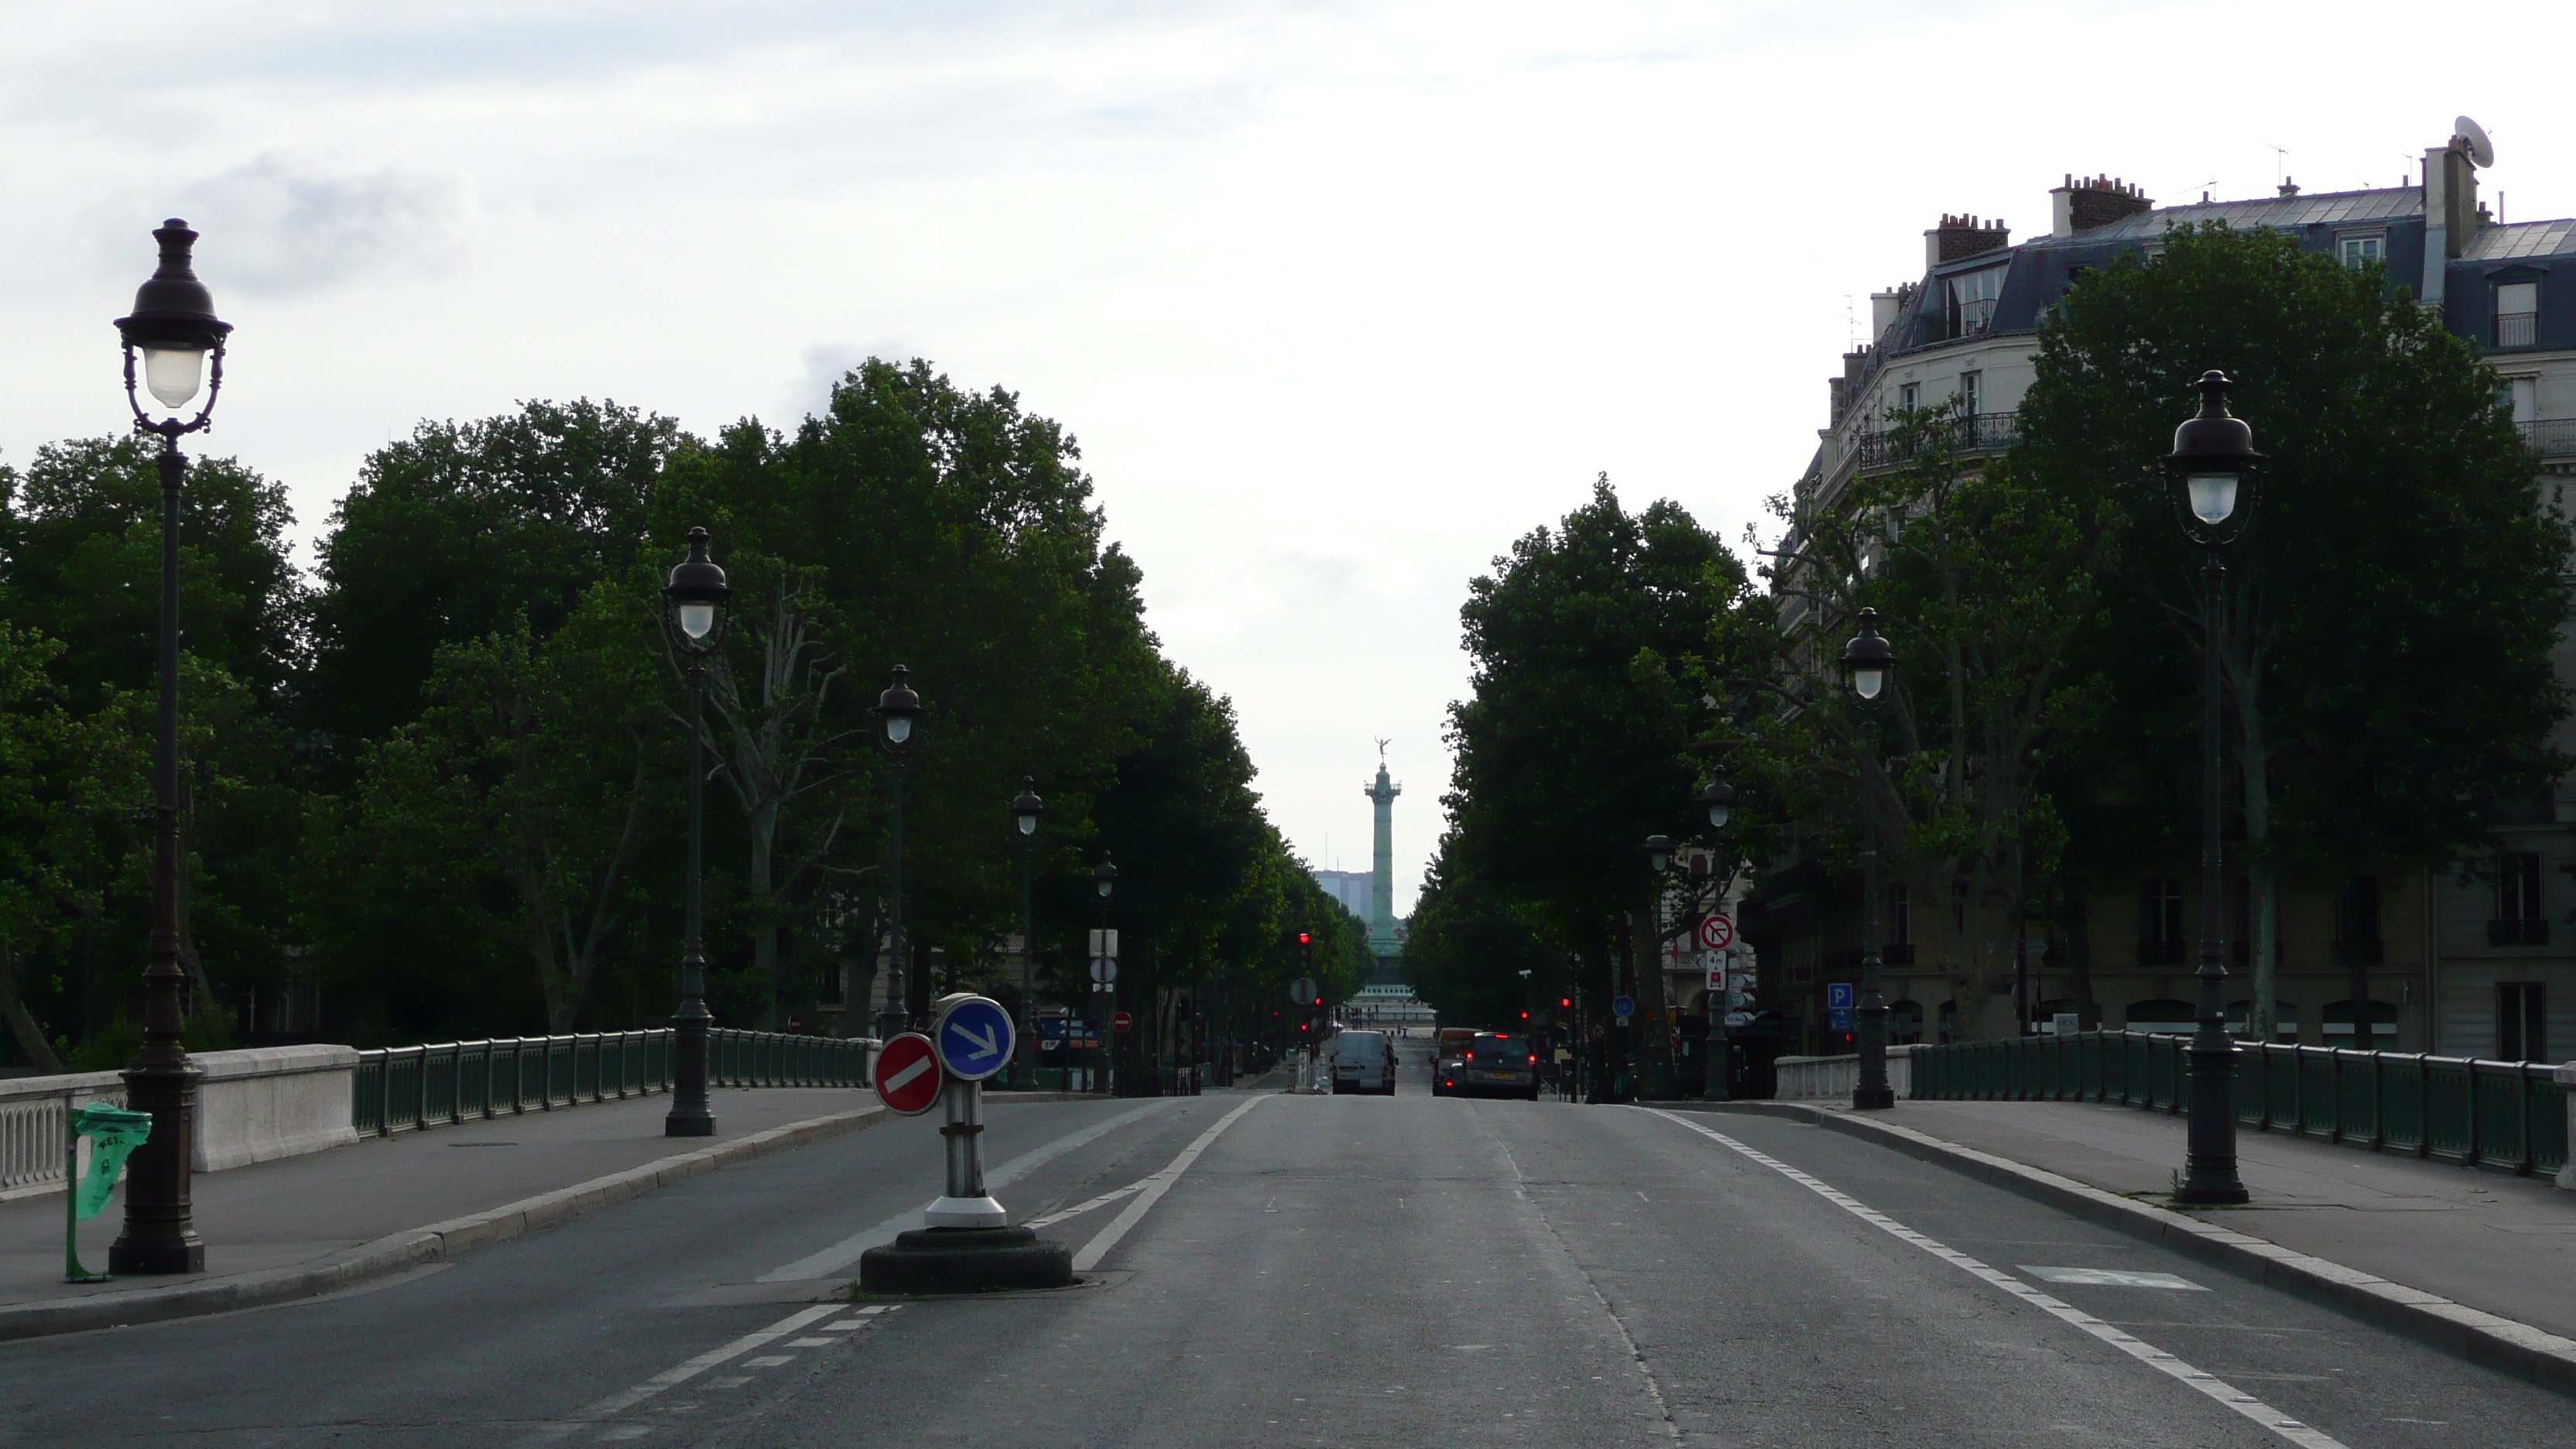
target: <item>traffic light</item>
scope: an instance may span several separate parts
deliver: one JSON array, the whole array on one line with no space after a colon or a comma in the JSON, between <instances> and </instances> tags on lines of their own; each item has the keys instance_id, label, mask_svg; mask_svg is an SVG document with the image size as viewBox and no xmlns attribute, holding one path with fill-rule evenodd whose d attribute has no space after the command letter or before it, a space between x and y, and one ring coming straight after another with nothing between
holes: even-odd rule
<instances>
[{"instance_id":1,"label":"traffic light","mask_svg":"<svg viewBox=\"0 0 2576 1449\"><path fill-rule=\"evenodd\" d=\"M1312 937L1310 933L1300 931L1296 937L1301 974L1312 975L1313 955Z\"/></svg>"},{"instance_id":2,"label":"traffic light","mask_svg":"<svg viewBox=\"0 0 2576 1449\"><path fill-rule=\"evenodd\" d=\"M1520 1019L1524 1022L1530 1021L1530 1013L1525 1010L1520 1013Z\"/></svg>"}]
</instances>

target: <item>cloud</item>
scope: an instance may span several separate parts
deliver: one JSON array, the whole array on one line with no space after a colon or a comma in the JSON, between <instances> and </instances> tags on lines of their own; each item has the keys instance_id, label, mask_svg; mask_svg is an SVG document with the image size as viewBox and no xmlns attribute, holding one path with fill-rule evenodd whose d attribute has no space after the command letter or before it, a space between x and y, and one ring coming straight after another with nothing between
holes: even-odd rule
<instances>
[{"instance_id":1,"label":"cloud","mask_svg":"<svg viewBox=\"0 0 2576 1449\"><path fill-rule=\"evenodd\" d=\"M347 171L273 150L210 178L182 186L151 205L123 205L102 250L121 261L135 253L138 216L182 215L206 237L199 249L203 276L223 290L277 298L316 292L360 276L401 267L439 271L457 253L477 208L471 186L462 173L396 166L369 171Z\"/></svg>"},{"instance_id":2,"label":"cloud","mask_svg":"<svg viewBox=\"0 0 2576 1449\"><path fill-rule=\"evenodd\" d=\"M833 390L851 370L872 357L900 363L926 354L915 342L889 335L865 344L822 344L806 348L802 355L802 371L785 400L783 427L790 430L805 417L823 415L828 409Z\"/></svg>"}]
</instances>

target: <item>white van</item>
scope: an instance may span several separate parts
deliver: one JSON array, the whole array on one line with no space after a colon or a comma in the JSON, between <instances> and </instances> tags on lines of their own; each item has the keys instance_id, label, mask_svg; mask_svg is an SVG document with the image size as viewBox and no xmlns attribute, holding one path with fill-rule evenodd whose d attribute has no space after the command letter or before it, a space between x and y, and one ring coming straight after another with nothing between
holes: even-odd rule
<instances>
[{"instance_id":1,"label":"white van","mask_svg":"<svg viewBox=\"0 0 2576 1449\"><path fill-rule=\"evenodd\" d=\"M1344 1030L1331 1043L1333 1093L1354 1092L1394 1095L1396 1067L1394 1050L1385 1033L1371 1030Z\"/></svg>"}]
</instances>

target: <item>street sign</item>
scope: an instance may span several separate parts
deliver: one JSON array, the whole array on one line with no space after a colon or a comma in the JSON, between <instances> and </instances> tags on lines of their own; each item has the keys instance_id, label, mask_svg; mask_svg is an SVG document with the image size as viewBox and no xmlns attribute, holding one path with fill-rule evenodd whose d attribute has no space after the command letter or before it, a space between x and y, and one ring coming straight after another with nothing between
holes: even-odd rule
<instances>
[{"instance_id":1,"label":"street sign","mask_svg":"<svg viewBox=\"0 0 2576 1449\"><path fill-rule=\"evenodd\" d=\"M1698 928L1698 938L1703 948L1713 951L1723 951L1733 942L1735 934L1734 925L1730 918L1720 913L1713 913L1702 920Z\"/></svg>"},{"instance_id":2,"label":"street sign","mask_svg":"<svg viewBox=\"0 0 2576 1449\"><path fill-rule=\"evenodd\" d=\"M1060 1049L1067 1034L1068 1020L1062 1017L1042 1017L1035 1022L1041 1050Z\"/></svg>"},{"instance_id":3,"label":"street sign","mask_svg":"<svg viewBox=\"0 0 2576 1449\"><path fill-rule=\"evenodd\" d=\"M902 1115L918 1115L929 1110L939 1099L944 1079L931 1040L919 1033L904 1032L888 1040L877 1056L873 1079L878 1095L888 1108Z\"/></svg>"},{"instance_id":4,"label":"street sign","mask_svg":"<svg viewBox=\"0 0 2576 1449\"><path fill-rule=\"evenodd\" d=\"M1117 975L1117 964L1114 958L1098 957L1091 962L1090 969L1091 978L1096 985L1105 986L1115 982Z\"/></svg>"},{"instance_id":5,"label":"street sign","mask_svg":"<svg viewBox=\"0 0 2576 1449\"><path fill-rule=\"evenodd\" d=\"M1724 1019L1725 1025L1731 1029L1744 1027L1750 1025L1754 1019L1752 1013L1745 1011L1734 1011L1727 1014Z\"/></svg>"},{"instance_id":6,"label":"street sign","mask_svg":"<svg viewBox=\"0 0 2576 1449\"><path fill-rule=\"evenodd\" d=\"M1118 1033L1123 1034L1128 1033L1133 1027L1133 1017L1128 1011L1120 1010L1112 1018L1113 1029Z\"/></svg>"},{"instance_id":7,"label":"street sign","mask_svg":"<svg viewBox=\"0 0 2576 1449\"><path fill-rule=\"evenodd\" d=\"M1598 1041L1604 1039L1607 1033L1606 1028L1597 1022L1593 1022L1589 1028L1589 1035L1592 1040Z\"/></svg>"},{"instance_id":8,"label":"street sign","mask_svg":"<svg viewBox=\"0 0 2576 1449\"><path fill-rule=\"evenodd\" d=\"M941 1063L949 1074L967 1081L980 1081L1002 1071L1013 1057L1014 1029L1010 1015L996 1001L980 996L970 996L952 1001L939 1016L932 1035Z\"/></svg>"},{"instance_id":9,"label":"street sign","mask_svg":"<svg viewBox=\"0 0 2576 1449\"><path fill-rule=\"evenodd\" d=\"M1311 1005L1315 997L1315 984L1311 978L1301 977L1290 985L1288 998L1294 1003L1301 1006Z\"/></svg>"},{"instance_id":10,"label":"street sign","mask_svg":"<svg viewBox=\"0 0 2576 1449\"><path fill-rule=\"evenodd\" d=\"M1613 1016L1623 1021L1636 1014L1636 1005L1632 998L1623 994L1615 997L1611 1005Z\"/></svg>"},{"instance_id":11,"label":"street sign","mask_svg":"<svg viewBox=\"0 0 2576 1449\"><path fill-rule=\"evenodd\" d=\"M1089 955L1096 959L1105 958L1114 959L1119 955L1118 944L1118 931L1114 928L1094 928L1089 933Z\"/></svg>"},{"instance_id":12,"label":"street sign","mask_svg":"<svg viewBox=\"0 0 2576 1449\"><path fill-rule=\"evenodd\" d=\"M1854 986L1847 982L1836 982L1827 984L1827 1005L1829 1028L1834 1031L1849 1031L1853 1028Z\"/></svg>"}]
</instances>

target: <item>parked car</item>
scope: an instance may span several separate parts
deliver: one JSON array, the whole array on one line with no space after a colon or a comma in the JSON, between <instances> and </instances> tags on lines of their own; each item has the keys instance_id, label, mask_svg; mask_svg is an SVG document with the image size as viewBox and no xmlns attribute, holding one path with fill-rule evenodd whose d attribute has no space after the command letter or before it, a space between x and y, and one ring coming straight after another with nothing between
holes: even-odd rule
<instances>
[{"instance_id":1,"label":"parked car","mask_svg":"<svg viewBox=\"0 0 2576 1449\"><path fill-rule=\"evenodd\" d=\"M1469 1045L1478 1034L1475 1029L1450 1027L1438 1030L1436 1034L1433 1061L1433 1092L1435 1096L1446 1095L1456 1090L1464 1069L1464 1059Z\"/></svg>"},{"instance_id":2,"label":"parked car","mask_svg":"<svg viewBox=\"0 0 2576 1449\"><path fill-rule=\"evenodd\" d=\"M1384 1032L1372 1030L1345 1030L1334 1036L1331 1046L1333 1093L1358 1092L1386 1095L1395 1095L1396 1059L1393 1046Z\"/></svg>"},{"instance_id":3,"label":"parked car","mask_svg":"<svg viewBox=\"0 0 2576 1449\"><path fill-rule=\"evenodd\" d=\"M1525 1034L1479 1033L1470 1041L1452 1091L1467 1095L1519 1096L1535 1102L1539 1094L1536 1043Z\"/></svg>"}]
</instances>

